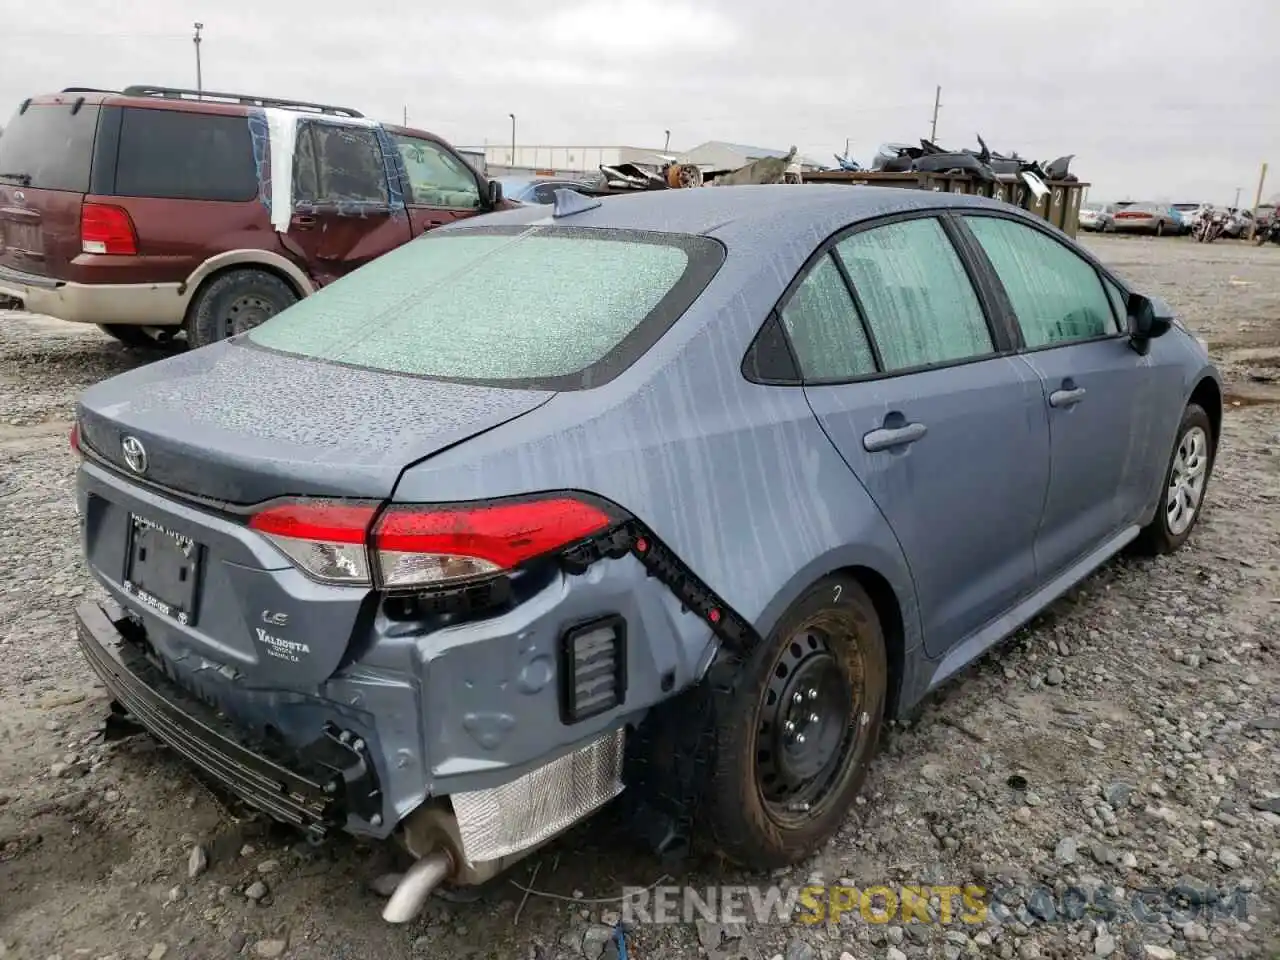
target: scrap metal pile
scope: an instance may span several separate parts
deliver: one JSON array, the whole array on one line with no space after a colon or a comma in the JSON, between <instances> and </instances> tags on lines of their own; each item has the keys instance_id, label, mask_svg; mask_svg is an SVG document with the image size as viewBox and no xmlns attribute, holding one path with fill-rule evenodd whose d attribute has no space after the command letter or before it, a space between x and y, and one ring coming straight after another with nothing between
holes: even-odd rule
<instances>
[{"instance_id":1,"label":"scrap metal pile","mask_svg":"<svg viewBox=\"0 0 1280 960\"><path fill-rule=\"evenodd\" d=\"M1037 181L1077 182L1077 177L1068 170L1074 155L1066 155L1045 163L1023 159L1015 152L1005 155L992 151L978 134L979 150L948 150L926 139L921 139L918 147L904 144L887 144L881 147L873 161L871 170L882 172L928 172L946 174L967 174L985 182L1033 178ZM838 158L842 167L851 162L846 158Z\"/></svg>"},{"instance_id":2,"label":"scrap metal pile","mask_svg":"<svg viewBox=\"0 0 1280 960\"><path fill-rule=\"evenodd\" d=\"M786 156L760 158L742 167L709 179L705 178L702 170L695 165L681 164L674 158L667 158L667 162L658 173L632 163L600 167L602 178L591 192L602 194L626 193L640 191L693 188L707 186L757 184L800 183L799 165L796 161L797 148L793 145Z\"/></svg>"}]
</instances>

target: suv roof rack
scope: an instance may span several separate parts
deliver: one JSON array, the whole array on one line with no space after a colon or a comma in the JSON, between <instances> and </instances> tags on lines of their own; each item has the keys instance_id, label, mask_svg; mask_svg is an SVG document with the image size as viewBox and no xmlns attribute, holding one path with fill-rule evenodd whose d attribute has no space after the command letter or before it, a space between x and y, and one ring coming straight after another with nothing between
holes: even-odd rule
<instances>
[{"instance_id":1,"label":"suv roof rack","mask_svg":"<svg viewBox=\"0 0 1280 960\"><path fill-rule=\"evenodd\" d=\"M122 92L125 96L204 101L229 101L251 106L274 107L310 111L354 118L363 118L363 114L351 108L307 102L266 97L146 85L133 85L125 88Z\"/></svg>"},{"instance_id":2,"label":"suv roof rack","mask_svg":"<svg viewBox=\"0 0 1280 960\"><path fill-rule=\"evenodd\" d=\"M104 93L108 94L118 92L116 91L99 88L83 87L67 87L60 92L65 93Z\"/></svg>"}]
</instances>

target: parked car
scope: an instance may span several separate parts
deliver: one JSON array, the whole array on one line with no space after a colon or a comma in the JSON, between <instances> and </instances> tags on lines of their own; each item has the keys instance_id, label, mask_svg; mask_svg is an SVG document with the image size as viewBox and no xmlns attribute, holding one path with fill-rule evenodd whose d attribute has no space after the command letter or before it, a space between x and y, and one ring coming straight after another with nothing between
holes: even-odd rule
<instances>
[{"instance_id":1,"label":"parked car","mask_svg":"<svg viewBox=\"0 0 1280 960\"><path fill-rule=\"evenodd\" d=\"M1266 203L1258 206L1256 210L1256 226L1258 230L1266 229L1270 226L1271 222L1275 215L1276 205L1273 203Z\"/></svg>"},{"instance_id":2,"label":"parked car","mask_svg":"<svg viewBox=\"0 0 1280 960\"><path fill-rule=\"evenodd\" d=\"M72 89L23 101L0 140L0 301L70 321L94 323L128 345L152 345L184 331L191 346L204 345L244 331L326 284L434 227L510 204L445 141L422 130L374 123L352 109L277 99L132 86L121 92Z\"/></svg>"},{"instance_id":3,"label":"parked car","mask_svg":"<svg viewBox=\"0 0 1280 960\"><path fill-rule=\"evenodd\" d=\"M755 870L796 863L836 833L866 777L885 720L899 717L1125 546L1168 554L1190 537L1205 499L1222 420L1222 383L1204 348L1158 299L1141 294L1042 218L993 199L928 191L813 185L653 191L626 199L523 208L447 227L383 256L238 337L121 374L87 389L76 405L77 493L86 563L111 599L77 606L80 645L119 707L251 803L322 838L338 829L373 839L396 836L418 857L385 908L387 920L411 919L438 882L479 883L624 791L650 829L669 823Z\"/></svg>"},{"instance_id":4,"label":"parked car","mask_svg":"<svg viewBox=\"0 0 1280 960\"><path fill-rule=\"evenodd\" d=\"M1113 225L1115 232L1145 232L1159 236L1180 234L1185 232L1182 219L1169 205L1139 202L1130 204L1119 210L1114 214Z\"/></svg>"},{"instance_id":5,"label":"parked car","mask_svg":"<svg viewBox=\"0 0 1280 960\"><path fill-rule=\"evenodd\" d=\"M1078 224L1081 229L1097 232L1112 232L1114 228L1114 216L1118 208L1114 204L1092 203L1082 203L1078 217Z\"/></svg>"},{"instance_id":6,"label":"parked car","mask_svg":"<svg viewBox=\"0 0 1280 960\"><path fill-rule=\"evenodd\" d=\"M566 179L529 179L510 177L498 178L502 184L504 196L519 203L544 205L554 203L556 189L568 189L579 193L592 191L592 185L582 181Z\"/></svg>"}]
</instances>

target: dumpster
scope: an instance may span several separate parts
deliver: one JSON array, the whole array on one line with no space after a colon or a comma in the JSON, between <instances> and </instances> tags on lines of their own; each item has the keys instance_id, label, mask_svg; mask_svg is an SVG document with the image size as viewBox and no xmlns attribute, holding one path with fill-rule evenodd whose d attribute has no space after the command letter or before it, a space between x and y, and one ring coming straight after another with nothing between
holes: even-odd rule
<instances>
[{"instance_id":1,"label":"dumpster","mask_svg":"<svg viewBox=\"0 0 1280 960\"><path fill-rule=\"evenodd\" d=\"M1074 238L1077 234L1080 205L1089 183L1081 181L1044 181L1049 193L1039 198L1020 178L1001 176L993 181L985 181L971 175L930 172L845 171L838 170L804 174L804 183L832 183L861 184L979 195L1006 202L1038 215Z\"/></svg>"}]
</instances>

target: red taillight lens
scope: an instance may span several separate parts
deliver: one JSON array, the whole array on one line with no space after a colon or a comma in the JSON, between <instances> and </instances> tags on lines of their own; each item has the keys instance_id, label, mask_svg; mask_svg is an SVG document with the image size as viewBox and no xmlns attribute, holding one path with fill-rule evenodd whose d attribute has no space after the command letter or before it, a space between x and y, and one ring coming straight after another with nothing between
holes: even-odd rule
<instances>
[{"instance_id":1,"label":"red taillight lens","mask_svg":"<svg viewBox=\"0 0 1280 960\"><path fill-rule=\"evenodd\" d=\"M69 440L70 447L73 453L80 454L80 434L78 422L74 422L70 431Z\"/></svg>"},{"instance_id":2,"label":"red taillight lens","mask_svg":"<svg viewBox=\"0 0 1280 960\"><path fill-rule=\"evenodd\" d=\"M1115 219L1150 219L1152 215L1149 213L1138 211L1123 211L1115 215Z\"/></svg>"},{"instance_id":3,"label":"red taillight lens","mask_svg":"<svg viewBox=\"0 0 1280 960\"><path fill-rule=\"evenodd\" d=\"M270 506L250 518L249 526L264 535L305 572L316 579L331 583L361 585L370 583L370 568L366 546L368 530L377 509L375 505L319 501L305 501Z\"/></svg>"},{"instance_id":4,"label":"red taillight lens","mask_svg":"<svg viewBox=\"0 0 1280 960\"><path fill-rule=\"evenodd\" d=\"M251 518L249 526L264 535L311 577L326 582L356 585L372 584L371 561L377 565L379 585L389 588L426 587L498 574L606 530L616 522L605 510L574 497L562 495L516 502L436 507L393 505L385 510L370 533L376 505L302 500L268 507Z\"/></svg>"},{"instance_id":5,"label":"red taillight lens","mask_svg":"<svg viewBox=\"0 0 1280 960\"><path fill-rule=\"evenodd\" d=\"M91 203L83 203L81 211L81 226L82 252L92 254L137 255L137 245L135 229L128 212L120 207Z\"/></svg>"},{"instance_id":6,"label":"red taillight lens","mask_svg":"<svg viewBox=\"0 0 1280 960\"><path fill-rule=\"evenodd\" d=\"M373 537L383 585L390 587L428 585L476 577L504 571L608 529L614 520L600 508L568 496L480 506L433 508L392 506L381 516Z\"/></svg>"}]
</instances>

